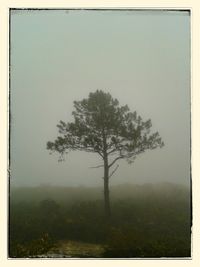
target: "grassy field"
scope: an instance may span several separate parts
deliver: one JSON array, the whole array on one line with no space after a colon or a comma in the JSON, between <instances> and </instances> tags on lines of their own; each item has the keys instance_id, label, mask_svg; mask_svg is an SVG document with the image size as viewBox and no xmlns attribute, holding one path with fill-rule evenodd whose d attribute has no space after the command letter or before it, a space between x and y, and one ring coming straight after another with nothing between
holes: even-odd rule
<instances>
[{"instance_id":1,"label":"grassy field","mask_svg":"<svg viewBox=\"0 0 200 267\"><path fill-rule=\"evenodd\" d=\"M13 258L36 257L56 257L95 258L143 258L176 257L191 257L191 214L190 199L191 197L189 189L181 185L163 183L165 184L125 185L120 185L111 188L111 203L112 215L110 221L106 220L104 213L103 195L102 188L92 188L76 187L78 188L42 186L33 188L13 188L10 192L9 241L9 256Z\"/></svg>"}]
</instances>

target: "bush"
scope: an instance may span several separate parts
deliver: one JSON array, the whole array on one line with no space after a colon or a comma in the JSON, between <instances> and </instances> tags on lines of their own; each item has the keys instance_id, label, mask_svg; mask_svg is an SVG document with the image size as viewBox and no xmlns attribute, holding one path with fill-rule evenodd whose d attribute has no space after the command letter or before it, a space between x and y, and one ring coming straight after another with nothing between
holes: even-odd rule
<instances>
[{"instance_id":1,"label":"bush","mask_svg":"<svg viewBox=\"0 0 200 267\"><path fill-rule=\"evenodd\" d=\"M50 249L54 247L54 243L52 239L50 237L48 233L44 233L39 239L33 240L30 242L28 242L22 243L10 241L9 255L11 258L15 258L34 257L38 257L39 255L47 253Z\"/></svg>"}]
</instances>

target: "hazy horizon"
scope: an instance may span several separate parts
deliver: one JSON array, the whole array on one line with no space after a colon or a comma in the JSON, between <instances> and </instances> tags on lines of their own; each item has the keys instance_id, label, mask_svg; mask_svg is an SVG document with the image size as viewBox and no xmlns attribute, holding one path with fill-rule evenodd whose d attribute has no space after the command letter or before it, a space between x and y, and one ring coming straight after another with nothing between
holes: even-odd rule
<instances>
[{"instance_id":1,"label":"hazy horizon","mask_svg":"<svg viewBox=\"0 0 200 267\"><path fill-rule=\"evenodd\" d=\"M10 68L11 118L10 167L11 186L35 186L45 184L63 186L79 186L90 187L102 186L103 169L90 169L101 162L97 155L84 152L72 152L67 155L65 162L59 162L56 154L50 155L46 148L47 141L54 141L58 134L56 126L60 120L67 122L72 121L73 101L87 98L89 93L101 89L109 93L119 100L120 105L128 105L131 111L136 111L144 120L151 119L153 126L153 131L158 131L165 144L163 148L145 152L137 158L133 164L128 164L124 161L120 161L118 170L110 181L110 185L158 183L165 182L190 185L190 17L188 12L148 11L93 11L79 10L73 11L51 10L45 11L11 10L11 17L10 41L11 49L10 56L11 64Z\"/></svg>"},{"instance_id":2,"label":"hazy horizon","mask_svg":"<svg viewBox=\"0 0 200 267\"><path fill-rule=\"evenodd\" d=\"M14 189L23 188L39 188L37 187L45 188L52 187L52 188L56 187L69 188L83 188L87 189L97 188L95 189L101 188L102 190L102 185L86 185L82 184L78 185L60 185L62 184L55 185L48 183L40 183L42 184L32 185L13 185L10 187ZM175 186L188 187L188 185L187 184L162 181L164 182L150 182L140 183L136 184L132 182L127 182L115 184L113 184L111 182L110 189L112 189L112 187L128 186L139 187L163 185ZM103 195L103 190L102 193Z\"/></svg>"}]
</instances>

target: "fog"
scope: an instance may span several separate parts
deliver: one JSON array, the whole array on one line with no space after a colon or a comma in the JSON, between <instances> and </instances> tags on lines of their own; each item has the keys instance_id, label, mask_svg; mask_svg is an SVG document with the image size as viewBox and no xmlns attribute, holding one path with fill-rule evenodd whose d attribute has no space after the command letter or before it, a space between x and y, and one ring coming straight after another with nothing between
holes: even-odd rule
<instances>
[{"instance_id":1,"label":"fog","mask_svg":"<svg viewBox=\"0 0 200 267\"><path fill-rule=\"evenodd\" d=\"M83 152L73 152L67 155L65 162L58 162L58 154L50 155L46 148L47 141L54 141L58 133L56 126L60 120L67 122L72 120L73 102L87 97L90 92L100 89L110 93L113 97L118 99L121 105L127 104L132 111L137 111L144 120L151 118L154 132L158 130L166 146L161 149L146 152L136 158L134 164L129 164L125 161L120 161L118 170L111 178L111 185L126 183L141 184L146 183L167 182L178 183L189 185L190 179L190 18L188 12L146 11L91 11L81 10L74 11L52 10L44 11L12 10L11 15L10 28L10 63L10 112L11 116L10 129L11 133L10 146L10 153L11 185L18 186L35 186L43 184L70 186L102 186L103 170L89 168L102 162L98 155Z\"/></svg>"}]
</instances>

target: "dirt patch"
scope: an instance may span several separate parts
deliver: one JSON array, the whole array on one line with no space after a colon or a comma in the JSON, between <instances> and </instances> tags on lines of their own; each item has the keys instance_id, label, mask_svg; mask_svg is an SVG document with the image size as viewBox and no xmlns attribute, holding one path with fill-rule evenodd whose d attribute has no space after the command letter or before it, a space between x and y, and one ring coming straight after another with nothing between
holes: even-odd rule
<instances>
[{"instance_id":1,"label":"dirt patch","mask_svg":"<svg viewBox=\"0 0 200 267\"><path fill-rule=\"evenodd\" d=\"M98 258L102 257L104 250L103 246L99 244L88 243L75 241L69 240L61 240L57 242L55 248L48 252L47 257L60 257L58 258L65 257L75 257L80 258L91 257Z\"/></svg>"}]
</instances>

